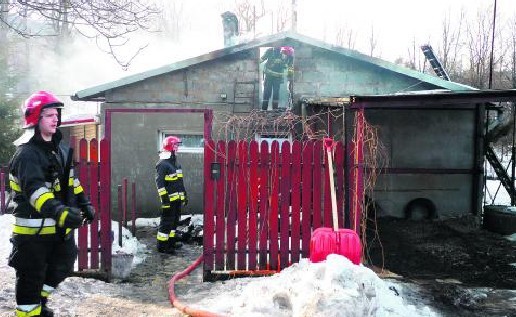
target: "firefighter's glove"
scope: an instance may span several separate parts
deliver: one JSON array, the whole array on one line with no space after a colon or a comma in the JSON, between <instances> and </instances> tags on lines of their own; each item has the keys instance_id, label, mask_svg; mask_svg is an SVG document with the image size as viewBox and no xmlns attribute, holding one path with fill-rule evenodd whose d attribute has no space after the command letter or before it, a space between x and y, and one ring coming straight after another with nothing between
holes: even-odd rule
<instances>
[{"instance_id":1,"label":"firefighter's glove","mask_svg":"<svg viewBox=\"0 0 516 317\"><path fill-rule=\"evenodd\" d=\"M57 221L57 226L67 228L78 228L82 225L83 221L83 217L81 215L81 210L77 208L65 206L61 206L57 208L55 220Z\"/></svg>"},{"instance_id":2,"label":"firefighter's glove","mask_svg":"<svg viewBox=\"0 0 516 317\"><path fill-rule=\"evenodd\" d=\"M94 207L90 204L85 205L81 206L81 216L83 217L83 221L89 224L90 223L94 220L95 215L95 211Z\"/></svg>"}]
</instances>

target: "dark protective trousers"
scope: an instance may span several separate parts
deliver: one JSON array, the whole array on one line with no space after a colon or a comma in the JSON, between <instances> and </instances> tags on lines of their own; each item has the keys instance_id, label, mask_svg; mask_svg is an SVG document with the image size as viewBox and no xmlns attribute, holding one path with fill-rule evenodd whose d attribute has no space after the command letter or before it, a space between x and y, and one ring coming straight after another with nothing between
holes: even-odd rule
<instances>
[{"instance_id":1,"label":"dark protective trousers","mask_svg":"<svg viewBox=\"0 0 516 317\"><path fill-rule=\"evenodd\" d=\"M158 232L169 235L172 230L176 230L179 222L181 211L181 201L178 200L170 203L170 208L162 209L162 213L160 219L160 223L158 228Z\"/></svg>"},{"instance_id":2,"label":"dark protective trousers","mask_svg":"<svg viewBox=\"0 0 516 317\"><path fill-rule=\"evenodd\" d=\"M8 264L16 270L16 283L15 288L17 305L22 305L39 304L41 299L41 292L44 284L55 288L73 271L73 267L77 254L77 247L72 233L70 233L65 240L62 236L57 234L41 235L28 235L14 234L11 240L13 248L9 258Z\"/></svg>"},{"instance_id":3,"label":"dark protective trousers","mask_svg":"<svg viewBox=\"0 0 516 317\"><path fill-rule=\"evenodd\" d=\"M264 84L264 88L262 104L262 110L267 110L270 97L272 96L272 101L273 109L277 109L279 101L279 92L280 86L283 81L283 78L276 77L270 76L265 76Z\"/></svg>"}]
</instances>

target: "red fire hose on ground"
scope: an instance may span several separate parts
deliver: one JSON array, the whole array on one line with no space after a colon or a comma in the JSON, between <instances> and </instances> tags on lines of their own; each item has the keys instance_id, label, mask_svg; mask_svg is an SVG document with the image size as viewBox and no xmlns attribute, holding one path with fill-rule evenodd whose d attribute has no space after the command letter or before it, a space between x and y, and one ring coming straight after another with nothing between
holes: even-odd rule
<instances>
[{"instance_id":1,"label":"red fire hose on ground","mask_svg":"<svg viewBox=\"0 0 516 317\"><path fill-rule=\"evenodd\" d=\"M203 255L202 255L188 267L184 271L176 273L169 282L169 299L172 305L177 309L186 314L190 316L197 317L221 317L222 315L207 311L190 307L185 305L178 300L175 294L174 287L176 281L180 280L185 277L196 268L203 262Z\"/></svg>"}]
</instances>

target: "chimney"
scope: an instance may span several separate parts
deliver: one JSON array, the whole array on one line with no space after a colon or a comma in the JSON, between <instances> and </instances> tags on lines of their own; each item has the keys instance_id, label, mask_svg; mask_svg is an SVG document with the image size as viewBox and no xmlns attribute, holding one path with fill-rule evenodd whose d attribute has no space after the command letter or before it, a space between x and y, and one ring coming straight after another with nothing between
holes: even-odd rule
<instances>
[{"instance_id":1,"label":"chimney","mask_svg":"<svg viewBox=\"0 0 516 317\"><path fill-rule=\"evenodd\" d=\"M235 39L239 34L239 29L237 16L233 13L229 11L227 11L221 14L223 26L224 36L224 47L227 47L232 45L235 44Z\"/></svg>"}]
</instances>

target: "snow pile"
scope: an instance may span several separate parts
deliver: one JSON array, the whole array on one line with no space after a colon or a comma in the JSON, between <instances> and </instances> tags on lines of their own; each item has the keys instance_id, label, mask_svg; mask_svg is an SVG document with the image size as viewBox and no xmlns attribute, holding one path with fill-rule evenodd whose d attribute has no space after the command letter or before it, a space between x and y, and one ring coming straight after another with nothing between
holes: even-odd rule
<instances>
[{"instance_id":1,"label":"snow pile","mask_svg":"<svg viewBox=\"0 0 516 317\"><path fill-rule=\"evenodd\" d=\"M372 271L366 267L353 265L347 258L339 255L330 255L325 262L317 263L312 263L304 259L279 273L270 277L239 279L226 282L224 286L220 285L220 293L216 288L210 291L218 296L212 296L201 300L192 306L200 309L208 307L210 311L230 316L339 316L343 317L350 316L439 316L428 307L418 308L404 301L401 286L396 283L396 289L381 279ZM192 295L187 293L183 297L187 298Z\"/></svg>"}]
</instances>

